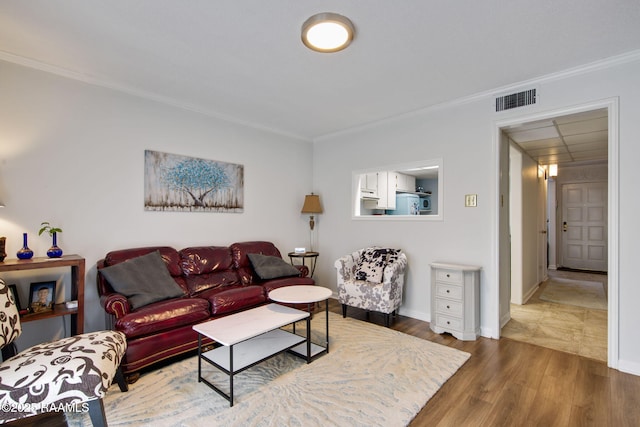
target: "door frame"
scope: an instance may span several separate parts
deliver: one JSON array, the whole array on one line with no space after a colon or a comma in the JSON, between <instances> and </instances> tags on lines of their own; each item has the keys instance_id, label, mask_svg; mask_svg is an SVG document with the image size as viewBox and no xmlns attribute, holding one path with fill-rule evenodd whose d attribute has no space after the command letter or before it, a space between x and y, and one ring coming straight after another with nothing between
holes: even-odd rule
<instances>
[{"instance_id":1,"label":"door frame","mask_svg":"<svg viewBox=\"0 0 640 427\"><path fill-rule=\"evenodd\" d=\"M499 216L502 194L500 184L501 169L500 154L502 128L539 120L551 119L555 117L598 109L606 108L608 112L608 216L607 220L608 234L608 367L618 370L619 360L619 323L618 319L619 305L619 153L619 97L614 97L549 111L523 115L494 122L494 130L493 134L494 144L494 199L493 228L494 242L493 249L494 270L497 276L495 293L493 299L494 312L490 316L490 327L494 331L493 338L500 338L502 322L500 307L500 297L503 292L508 292L505 286L510 287L510 278L500 277L500 245L508 242L501 243L500 229L501 221L509 220Z\"/></svg>"}]
</instances>

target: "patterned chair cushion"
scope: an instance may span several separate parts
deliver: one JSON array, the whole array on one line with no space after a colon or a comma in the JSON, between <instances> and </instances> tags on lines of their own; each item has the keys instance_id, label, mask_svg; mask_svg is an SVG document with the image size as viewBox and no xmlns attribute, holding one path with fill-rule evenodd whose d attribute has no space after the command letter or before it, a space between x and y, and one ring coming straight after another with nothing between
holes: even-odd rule
<instances>
[{"instance_id":1,"label":"patterned chair cushion","mask_svg":"<svg viewBox=\"0 0 640 427\"><path fill-rule=\"evenodd\" d=\"M357 266L355 274L356 280L360 280L378 284L382 282L384 269L389 262L393 262L398 259L399 250L394 249L373 247L374 248L368 248L363 251Z\"/></svg>"},{"instance_id":2,"label":"patterned chair cushion","mask_svg":"<svg viewBox=\"0 0 640 427\"><path fill-rule=\"evenodd\" d=\"M22 330L18 312L13 295L9 288L1 278L0 281L0 349L11 343L20 336Z\"/></svg>"},{"instance_id":3,"label":"patterned chair cushion","mask_svg":"<svg viewBox=\"0 0 640 427\"><path fill-rule=\"evenodd\" d=\"M20 407L22 411L10 412L0 411L0 420L5 421L35 415L38 411L25 411L23 403L28 402L32 404L37 403L39 407L54 405L78 404L103 397L112 381L126 349L125 335L115 331L100 331L73 336L49 343L38 344L20 353L4 362L0 365L0 404L4 408ZM28 407L34 410L34 405Z\"/></svg>"}]
</instances>

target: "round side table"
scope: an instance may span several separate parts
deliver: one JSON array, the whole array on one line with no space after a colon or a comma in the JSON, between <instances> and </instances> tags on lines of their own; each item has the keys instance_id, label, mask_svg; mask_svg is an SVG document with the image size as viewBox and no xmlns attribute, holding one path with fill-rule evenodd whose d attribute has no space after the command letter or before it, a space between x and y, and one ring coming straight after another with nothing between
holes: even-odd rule
<instances>
[{"instance_id":1,"label":"round side table","mask_svg":"<svg viewBox=\"0 0 640 427\"><path fill-rule=\"evenodd\" d=\"M307 304L310 312L311 310L311 305L317 302L325 302L326 331L325 338L325 343L324 347L316 344L311 343L311 357L315 357L320 354L329 352L329 319L328 300L332 293L330 289L324 287L312 285L294 285L290 286L285 286L269 291L268 298L278 303L299 304Z\"/></svg>"},{"instance_id":2,"label":"round side table","mask_svg":"<svg viewBox=\"0 0 640 427\"><path fill-rule=\"evenodd\" d=\"M289 252L288 255L290 259L291 264L293 265L293 258L302 258L302 265L305 266L306 259L310 260L310 277L314 277L313 276L315 269L317 258L320 254L317 252L308 251L310 252Z\"/></svg>"}]
</instances>

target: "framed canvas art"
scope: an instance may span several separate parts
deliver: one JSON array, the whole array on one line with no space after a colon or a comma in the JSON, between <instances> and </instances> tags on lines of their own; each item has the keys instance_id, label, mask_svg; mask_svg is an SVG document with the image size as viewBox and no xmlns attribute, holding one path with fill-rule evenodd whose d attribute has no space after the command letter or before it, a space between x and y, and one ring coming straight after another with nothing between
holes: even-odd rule
<instances>
[{"instance_id":1,"label":"framed canvas art","mask_svg":"<svg viewBox=\"0 0 640 427\"><path fill-rule=\"evenodd\" d=\"M244 200L244 166L236 164L159 152L145 149L144 186L144 209L150 211L214 212L229 212L234 213L243 212Z\"/></svg>"}]
</instances>

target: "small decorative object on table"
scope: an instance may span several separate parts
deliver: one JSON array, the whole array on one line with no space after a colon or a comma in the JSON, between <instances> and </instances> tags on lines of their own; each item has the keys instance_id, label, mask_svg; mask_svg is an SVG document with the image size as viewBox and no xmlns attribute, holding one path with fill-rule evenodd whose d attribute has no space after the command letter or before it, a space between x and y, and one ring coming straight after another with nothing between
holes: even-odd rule
<instances>
[{"instance_id":1,"label":"small decorative object on table","mask_svg":"<svg viewBox=\"0 0 640 427\"><path fill-rule=\"evenodd\" d=\"M31 283L30 287L29 302L29 310L33 313L39 313L48 311L52 311L55 299L55 295L56 281L49 281L47 282L43 282Z\"/></svg>"},{"instance_id":2,"label":"small decorative object on table","mask_svg":"<svg viewBox=\"0 0 640 427\"><path fill-rule=\"evenodd\" d=\"M23 233L23 247L18 251L16 255L18 259L24 260L27 259L31 259L33 256L33 252L28 246L27 233Z\"/></svg>"},{"instance_id":3,"label":"small decorative object on table","mask_svg":"<svg viewBox=\"0 0 640 427\"><path fill-rule=\"evenodd\" d=\"M38 234L41 235L47 231L52 238L52 245L47 252L47 256L50 258L57 258L61 257L63 253L62 249L57 246L57 233L62 232L62 229L57 227L52 226L49 222L42 222L41 227Z\"/></svg>"}]
</instances>

